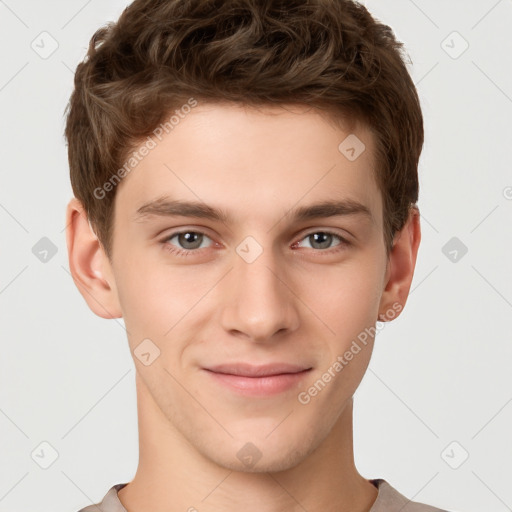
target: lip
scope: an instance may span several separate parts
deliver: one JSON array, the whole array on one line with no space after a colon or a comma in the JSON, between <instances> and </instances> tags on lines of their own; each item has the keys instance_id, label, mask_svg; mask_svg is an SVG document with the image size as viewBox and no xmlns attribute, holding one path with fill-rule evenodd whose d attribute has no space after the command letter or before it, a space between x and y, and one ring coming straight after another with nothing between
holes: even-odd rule
<instances>
[{"instance_id":1,"label":"lip","mask_svg":"<svg viewBox=\"0 0 512 512\"><path fill-rule=\"evenodd\" d=\"M246 377L260 377L284 374L292 374L301 372L310 368L311 367L284 363L275 363L260 365L253 365L249 363L239 362L218 365L206 368L204 369L218 373L234 375Z\"/></svg>"},{"instance_id":2,"label":"lip","mask_svg":"<svg viewBox=\"0 0 512 512\"><path fill-rule=\"evenodd\" d=\"M267 396L281 393L297 386L304 377L310 372L312 368L298 365L294 365L286 363L276 363L257 366L240 362L220 365L204 369L217 383L239 394L250 396Z\"/></svg>"}]
</instances>

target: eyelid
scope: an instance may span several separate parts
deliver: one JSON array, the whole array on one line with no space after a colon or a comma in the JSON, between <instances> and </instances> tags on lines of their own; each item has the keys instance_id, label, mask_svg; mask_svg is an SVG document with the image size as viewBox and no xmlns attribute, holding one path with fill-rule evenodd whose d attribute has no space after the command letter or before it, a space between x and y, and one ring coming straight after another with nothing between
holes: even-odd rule
<instances>
[{"instance_id":1,"label":"eyelid","mask_svg":"<svg viewBox=\"0 0 512 512\"><path fill-rule=\"evenodd\" d=\"M310 249L314 251L314 252L327 254L332 253L347 247L353 245L350 239L342 234L341 234L336 230L328 228L324 229L318 228L307 232L302 235L298 240L291 245L296 246L300 244L303 240L316 233L322 233L330 235L339 239L339 243L334 246L327 249Z\"/></svg>"},{"instance_id":2,"label":"eyelid","mask_svg":"<svg viewBox=\"0 0 512 512\"><path fill-rule=\"evenodd\" d=\"M180 256L192 255L195 253L201 253L206 249L221 245L210 236L205 228L197 228L183 227L166 235L160 242L167 250ZM309 236L316 233L323 233L331 235L339 239L339 243L333 247L326 249L312 249L313 252L329 254L342 250L348 246L352 245L350 239L333 228L312 228L306 232L303 232L299 239L292 243L292 247L299 245L301 242ZM194 249L184 249L169 243L169 240L181 234L190 232L203 235L210 239L213 243L212 246Z\"/></svg>"},{"instance_id":3,"label":"eyelid","mask_svg":"<svg viewBox=\"0 0 512 512\"><path fill-rule=\"evenodd\" d=\"M298 233L294 237L302 236L296 241L300 241L305 237L315 233L327 233L332 234L338 236L343 239L348 243L353 236L353 235L345 230L342 234L335 228L328 227L324 228L320 228L312 228L306 231L305 232L301 231L302 234ZM182 228L176 228L176 231L172 231L162 238L162 242L168 240L176 235L183 234L183 233L192 232L204 235L211 239L213 239L212 235L209 234L209 229L203 226L193 227L188 227L186 226ZM346 236L347 233L349 237Z\"/></svg>"},{"instance_id":4,"label":"eyelid","mask_svg":"<svg viewBox=\"0 0 512 512\"><path fill-rule=\"evenodd\" d=\"M214 239L213 237L209 235L207 231L203 230L206 228L197 229L187 228L181 228L176 231L171 232L162 238L160 242L165 244L172 238L178 235L186 233L194 233L202 235L208 238L212 241L212 246L219 245ZM184 249L177 247L178 250L193 252L199 252L201 249ZM202 248L203 249L207 248Z\"/></svg>"},{"instance_id":5,"label":"eyelid","mask_svg":"<svg viewBox=\"0 0 512 512\"><path fill-rule=\"evenodd\" d=\"M305 232L302 236L302 238L315 233L326 233L335 235L340 237L348 242L349 241L349 236L352 237L351 233L345 230L342 231L336 228L333 228L327 227L325 228L314 228L310 230Z\"/></svg>"}]
</instances>

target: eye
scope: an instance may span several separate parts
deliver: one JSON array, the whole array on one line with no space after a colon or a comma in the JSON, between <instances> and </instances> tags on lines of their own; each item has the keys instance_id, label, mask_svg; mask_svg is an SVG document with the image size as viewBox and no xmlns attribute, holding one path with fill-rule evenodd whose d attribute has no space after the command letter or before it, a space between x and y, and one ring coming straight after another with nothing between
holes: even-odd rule
<instances>
[{"instance_id":1,"label":"eye","mask_svg":"<svg viewBox=\"0 0 512 512\"><path fill-rule=\"evenodd\" d=\"M212 240L204 233L199 231L189 230L182 231L173 233L162 240L163 248L173 254L184 257L200 252L200 249L207 248L208 244L205 245L205 240ZM305 240L310 243L309 247L317 252L323 252L330 253L342 250L352 244L340 235L334 232L322 230L309 233L302 240L296 243L291 247L302 247L301 241ZM332 243L337 239L338 243L332 246ZM173 238L177 241L172 242Z\"/></svg>"},{"instance_id":2,"label":"eye","mask_svg":"<svg viewBox=\"0 0 512 512\"><path fill-rule=\"evenodd\" d=\"M302 240L306 240L310 242L310 247L313 249L317 249L321 251L328 252L334 252L342 249L350 244L350 242L340 235L334 232L328 231L316 231L310 233L305 236ZM331 245L334 239L339 239L339 243L334 246L334 250L328 250L332 247ZM294 246L299 246L301 242L297 242Z\"/></svg>"},{"instance_id":3,"label":"eye","mask_svg":"<svg viewBox=\"0 0 512 512\"><path fill-rule=\"evenodd\" d=\"M165 238L162 242L164 245L164 249L172 253L182 256L186 256L200 249L205 247L203 244L205 238L208 239L210 238L204 233L198 231L188 230L174 233ZM170 243L175 237L178 248L174 243Z\"/></svg>"}]
</instances>

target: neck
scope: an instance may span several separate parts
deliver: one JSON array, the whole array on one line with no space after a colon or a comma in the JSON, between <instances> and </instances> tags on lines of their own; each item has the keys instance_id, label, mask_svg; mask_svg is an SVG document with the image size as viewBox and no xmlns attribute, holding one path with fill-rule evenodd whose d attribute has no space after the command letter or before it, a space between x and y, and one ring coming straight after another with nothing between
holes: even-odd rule
<instances>
[{"instance_id":1,"label":"neck","mask_svg":"<svg viewBox=\"0 0 512 512\"><path fill-rule=\"evenodd\" d=\"M118 492L119 500L128 511L151 510L155 512L183 511L198 512L218 511L277 512L297 510L312 512L368 512L377 497L377 489L359 474L354 464L352 423L353 413L353 403L351 398L345 405L334 427L320 445L298 464L286 470L273 472L242 472L223 467L205 457L176 430L159 409L141 379L137 378L137 396L139 427L139 464L134 479Z\"/></svg>"}]
</instances>

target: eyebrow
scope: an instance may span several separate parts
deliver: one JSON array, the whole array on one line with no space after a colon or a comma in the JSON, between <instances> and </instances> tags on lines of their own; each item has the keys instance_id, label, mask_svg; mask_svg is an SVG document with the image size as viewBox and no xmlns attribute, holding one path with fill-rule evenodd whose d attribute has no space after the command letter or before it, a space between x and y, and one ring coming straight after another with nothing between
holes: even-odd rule
<instances>
[{"instance_id":1,"label":"eyebrow","mask_svg":"<svg viewBox=\"0 0 512 512\"><path fill-rule=\"evenodd\" d=\"M196 218L201 218L228 223L233 219L226 210L210 206L204 203L192 201L174 200L167 197L163 197L148 202L139 207L134 218L135 222L141 222L145 221L147 217L152 215L170 217L178 216ZM351 199L346 199L342 200L327 200L315 204L294 208L285 214L285 216L291 216L292 221L303 221L315 219L358 214L368 218L373 221L373 215L371 211L368 207L361 203Z\"/></svg>"}]
</instances>

